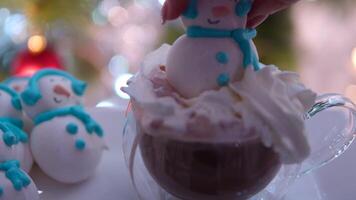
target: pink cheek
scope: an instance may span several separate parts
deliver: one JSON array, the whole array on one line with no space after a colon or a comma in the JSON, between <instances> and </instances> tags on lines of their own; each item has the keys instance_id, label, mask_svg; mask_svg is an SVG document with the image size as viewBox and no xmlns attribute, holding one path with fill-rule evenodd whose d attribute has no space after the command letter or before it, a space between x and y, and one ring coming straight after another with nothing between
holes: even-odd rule
<instances>
[{"instance_id":1,"label":"pink cheek","mask_svg":"<svg viewBox=\"0 0 356 200\"><path fill-rule=\"evenodd\" d=\"M14 85L13 88L15 91L20 92L22 89L22 87L18 85Z\"/></svg>"},{"instance_id":2,"label":"pink cheek","mask_svg":"<svg viewBox=\"0 0 356 200\"><path fill-rule=\"evenodd\" d=\"M212 11L213 16L216 17L224 17L230 15L232 12L231 8L227 6L223 5L219 5L221 6L214 6L211 11Z\"/></svg>"}]
</instances>

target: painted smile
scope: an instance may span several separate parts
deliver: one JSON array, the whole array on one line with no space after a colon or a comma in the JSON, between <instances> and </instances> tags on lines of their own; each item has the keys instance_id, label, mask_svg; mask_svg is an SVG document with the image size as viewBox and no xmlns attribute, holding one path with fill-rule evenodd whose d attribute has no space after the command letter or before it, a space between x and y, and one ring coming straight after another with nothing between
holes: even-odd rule
<instances>
[{"instance_id":1,"label":"painted smile","mask_svg":"<svg viewBox=\"0 0 356 200\"><path fill-rule=\"evenodd\" d=\"M63 100L59 98L55 97L53 98L54 102L58 103L58 104L63 102Z\"/></svg>"},{"instance_id":2,"label":"painted smile","mask_svg":"<svg viewBox=\"0 0 356 200\"><path fill-rule=\"evenodd\" d=\"M215 25L220 23L220 20L213 20L209 18L207 20L209 24Z\"/></svg>"}]
</instances>

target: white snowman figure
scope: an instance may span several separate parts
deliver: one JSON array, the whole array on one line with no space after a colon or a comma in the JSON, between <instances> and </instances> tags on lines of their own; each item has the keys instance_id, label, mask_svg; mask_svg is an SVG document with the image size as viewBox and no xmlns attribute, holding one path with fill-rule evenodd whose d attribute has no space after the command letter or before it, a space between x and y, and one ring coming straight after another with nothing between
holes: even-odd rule
<instances>
[{"instance_id":1,"label":"white snowman figure","mask_svg":"<svg viewBox=\"0 0 356 200\"><path fill-rule=\"evenodd\" d=\"M45 69L37 72L30 80L27 87L21 95L24 105L24 109L27 114L34 122L35 126L31 134L30 143L34 159L42 170L50 177L62 183L74 183L82 181L90 177L95 171L102 157L102 152L105 147L103 139L103 132L101 128L83 109L80 105L82 97L86 88L86 84L78 80L71 75L63 71L52 69Z\"/></svg>"},{"instance_id":2,"label":"white snowman figure","mask_svg":"<svg viewBox=\"0 0 356 200\"><path fill-rule=\"evenodd\" d=\"M22 131L23 125L23 121L21 120L22 114L22 107L19 95L15 91L4 85L0 83L0 107L1 105L0 114L0 163L9 160L19 160L23 169L27 172L29 172L31 168L33 163L33 159L31 154L28 135Z\"/></svg>"},{"instance_id":3,"label":"white snowman figure","mask_svg":"<svg viewBox=\"0 0 356 200\"><path fill-rule=\"evenodd\" d=\"M36 186L29 176L19 167L20 165L19 161L15 160L9 160L4 162L0 162L0 199L3 200L40 200L39 195Z\"/></svg>"},{"instance_id":4,"label":"white snowman figure","mask_svg":"<svg viewBox=\"0 0 356 200\"><path fill-rule=\"evenodd\" d=\"M241 80L244 70L248 67L253 67L256 71L260 68L257 54L252 40L256 35L256 31L252 29L246 29L247 16L252 6L252 0L167 0L162 10L163 21L172 20L181 17L184 26L187 27L186 34L180 37L173 45L168 54L167 61L167 78L171 85L183 96L189 98L195 97L204 91L226 86L231 82Z\"/></svg>"},{"instance_id":5,"label":"white snowman figure","mask_svg":"<svg viewBox=\"0 0 356 200\"><path fill-rule=\"evenodd\" d=\"M21 77L13 76L3 81L3 83L18 93L22 93L26 87L30 78L31 77ZM30 133L32 132L33 126L32 122L26 114L24 114L23 113L22 118L24 125L23 129L24 129L26 133Z\"/></svg>"}]
</instances>

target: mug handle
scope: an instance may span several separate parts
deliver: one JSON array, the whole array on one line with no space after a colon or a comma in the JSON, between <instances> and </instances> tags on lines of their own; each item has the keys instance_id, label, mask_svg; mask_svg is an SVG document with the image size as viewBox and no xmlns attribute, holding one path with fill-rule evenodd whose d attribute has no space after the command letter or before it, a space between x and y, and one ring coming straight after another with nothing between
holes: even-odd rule
<instances>
[{"instance_id":1,"label":"mug handle","mask_svg":"<svg viewBox=\"0 0 356 200\"><path fill-rule=\"evenodd\" d=\"M331 162L345 152L352 143L356 135L356 106L350 99L338 94L326 94L317 98L316 104L305 114L305 120L306 134L311 150L309 157L301 164L300 176L310 172Z\"/></svg>"}]
</instances>

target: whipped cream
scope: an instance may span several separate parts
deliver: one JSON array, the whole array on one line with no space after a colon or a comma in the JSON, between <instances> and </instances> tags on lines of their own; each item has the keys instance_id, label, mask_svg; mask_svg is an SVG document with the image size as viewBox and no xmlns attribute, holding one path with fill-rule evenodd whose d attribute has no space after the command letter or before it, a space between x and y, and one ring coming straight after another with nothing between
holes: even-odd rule
<instances>
[{"instance_id":1,"label":"whipped cream","mask_svg":"<svg viewBox=\"0 0 356 200\"><path fill-rule=\"evenodd\" d=\"M223 87L218 90L211 90L203 92L197 97L190 99L186 99L176 93L166 80L166 73L159 68L166 64L167 53L170 49L170 45L164 45L147 56L139 73L130 80L127 88L122 89L131 96L135 115L145 133L164 136L188 141L211 142L242 142L249 139L260 137L266 147L272 147L280 156L282 162L288 164L302 162L309 154L309 146L305 136L303 116L315 102L316 94L300 83L298 74L290 72L283 72L273 65L265 66L259 71L255 72L251 67L245 71L244 78L240 81L231 83L228 87Z\"/></svg>"}]
</instances>

